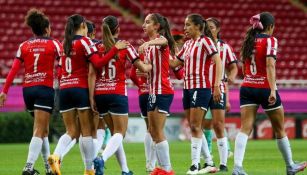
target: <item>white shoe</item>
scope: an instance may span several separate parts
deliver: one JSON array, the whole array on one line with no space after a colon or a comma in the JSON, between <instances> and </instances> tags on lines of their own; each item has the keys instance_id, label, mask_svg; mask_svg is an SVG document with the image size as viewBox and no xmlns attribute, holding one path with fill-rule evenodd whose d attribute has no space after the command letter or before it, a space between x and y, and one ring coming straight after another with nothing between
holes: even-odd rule
<instances>
[{"instance_id":1,"label":"white shoe","mask_svg":"<svg viewBox=\"0 0 307 175\"><path fill-rule=\"evenodd\" d=\"M197 175L199 173L200 165L200 163L197 168L197 165L191 165L191 166L187 172L186 174L189 175Z\"/></svg>"},{"instance_id":2,"label":"white shoe","mask_svg":"<svg viewBox=\"0 0 307 175\"><path fill-rule=\"evenodd\" d=\"M214 173L218 172L218 169L214 166L216 165L209 165L206 163L205 162L204 168L200 169L198 173L199 174Z\"/></svg>"}]
</instances>

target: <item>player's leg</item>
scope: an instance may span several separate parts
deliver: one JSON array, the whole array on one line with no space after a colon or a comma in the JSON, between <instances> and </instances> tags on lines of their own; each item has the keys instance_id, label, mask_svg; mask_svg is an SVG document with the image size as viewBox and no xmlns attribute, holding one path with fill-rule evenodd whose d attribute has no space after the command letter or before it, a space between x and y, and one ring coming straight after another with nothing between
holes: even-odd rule
<instances>
[{"instance_id":1,"label":"player's leg","mask_svg":"<svg viewBox=\"0 0 307 175\"><path fill-rule=\"evenodd\" d=\"M278 92L276 92L276 101L274 105L270 105L265 101L262 105L266 113L269 117L276 137L278 147L280 152L281 152L286 165L286 170L287 175L290 175L295 174L300 171L302 171L306 168L307 164L306 162L294 163L293 159L292 158L292 152L291 148L290 143L286 134L284 126L284 112ZM265 96L269 96L269 92L267 92Z\"/></svg>"},{"instance_id":2,"label":"player's leg","mask_svg":"<svg viewBox=\"0 0 307 175\"><path fill-rule=\"evenodd\" d=\"M209 109L205 116L203 121L202 124L203 128L203 132L206 138L211 155L212 153L212 141L213 129L212 131L213 127L213 124L211 110Z\"/></svg>"},{"instance_id":3,"label":"player's leg","mask_svg":"<svg viewBox=\"0 0 307 175\"><path fill-rule=\"evenodd\" d=\"M170 158L169 149L169 144L167 140L166 139L164 132L164 128L167 116L169 115L169 109L173 99L173 95L151 95L151 97L149 100L149 110L151 114L149 119L150 126L151 132L153 138L154 144L156 151L158 163L160 165L161 169L155 169L154 172L156 171L160 171L161 173L168 174L173 174Z\"/></svg>"},{"instance_id":4,"label":"player's leg","mask_svg":"<svg viewBox=\"0 0 307 175\"><path fill-rule=\"evenodd\" d=\"M235 140L234 161L234 166L233 173L231 174L235 175L246 174L244 170L243 169L243 161L248 137L252 131L254 122L256 117L257 109L258 111L259 104L257 96L257 89L254 88L242 87L240 89L240 99L241 121L241 127L240 131L237 135Z\"/></svg>"}]
</instances>

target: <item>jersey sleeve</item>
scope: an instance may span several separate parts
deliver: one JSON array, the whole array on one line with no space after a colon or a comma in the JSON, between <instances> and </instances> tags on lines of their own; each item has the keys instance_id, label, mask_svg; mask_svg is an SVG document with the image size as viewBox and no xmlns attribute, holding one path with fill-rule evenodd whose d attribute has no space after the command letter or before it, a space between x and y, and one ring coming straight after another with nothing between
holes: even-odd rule
<instances>
[{"instance_id":1,"label":"jersey sleeve","mask_svg":"<svg viewBox=\"0 0 307 175\"><path fill-rule=\"evenodd\" d=\"M133 65L130 72L130 76L129 74L131 80L132 80L133 83L138 87L139 87L138 79L136 73L136 67L134 66Z\"/></svg>"},{"instance_id":2,"label":"jersey sleeve","mask_svg":"<svg viewBox=\"0 0 307 175\"><path fill-rule=\"evenodd\" d=\"M83 47L85 51L85 56L89 58L92 54L96 53L98 50L96 46L89 38L85 37L80 40Z\"/></svg>"},{"instance_id":3,"label":"jersey sleeve","mask_svg":"<svg viewBox=\"0 0 307 175\"><path fill-rule=\"evenodd\" d=\"M61 59L59 58L65 54L62 53L64 53L62 44L58 41L57 40L53 40L53 43L55 47L55 51L56 59L58 60Z\"/></svg>"},{"instance_id":4,"label":"jersey sleeve","mask_svg":"<svg viewBox=\"0 0 307 175\"><path fill-rule=\"evenodd\" d=\"M236 63L237 61L237 59L235 53L234 53L232 48L227 44L225 44L226 50L226 64L228 65L232 63Z\"/></svg>"},{"instance_id":5,"label":"jersey sleeve","mask_svg":"<svg viewBox=\"0 0 307 175\"><path fill-rule=\"evenodd\" d=\"M278 46L278 42L276 38L274 37L269 37L271 38L267 38L267 43L266 56L268 57L272 57L276 59L277 52Z\"/></svg>"},{"instance_id":6,"label":"jersey sleeve","mask_svg":"<svg viewBox=\"0 0 307 175\"><path fill-rule=\"evenodd\" d=\"M16 58L23 62L24 60L22 57L22 47L24 43L22 43L21 45L20 43L18 50L17 50L15 58Z\"/></svg>"},{"instance_id":7,"label":"jersey sleeve","mask_svg":"<svg viewBox=\"0 0 307 175\"><path fill-rule=\"evenodd\" d=\"M215 54L217 53L217 49L214 43L210 38L206 37L205 37L202 39L202 43L204 47L204 49L208 56L210 57Z\"/></svg>"},{"instance_id":8,"label":"jersey sleeve","mask_svg":"<svg viewBox=\"0 0 307 175\"><path fill-rule=\"evenodd\" d=\"M139 58L139 56L137 52L133 46L131 45L127 47L127 57L132 64Z\"/></svg>"}]
</instances>

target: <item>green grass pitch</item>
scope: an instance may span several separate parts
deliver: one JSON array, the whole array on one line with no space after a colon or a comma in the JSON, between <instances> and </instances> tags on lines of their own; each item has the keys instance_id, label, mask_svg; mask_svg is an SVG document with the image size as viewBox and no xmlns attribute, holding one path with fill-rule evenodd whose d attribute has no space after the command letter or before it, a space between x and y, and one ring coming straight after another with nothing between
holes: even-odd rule
<instances>
[{"instance_id":1,"label":"green grass pitch","mask_svg":"<svg viewBox=\"0 0 307 175\"><path fill-rule=\"evenodd\" d=\"M277 148L276 142L273 139L268 141L249 141L247 147L244 163L244 167L249 175L285 175L285 166L282 158ZM28 144L0 144L0 175L16 175L20 174L27 158ZM190 142L170 142L171 160L173 168L177 175L181 175L185 174L189 167L191 162L190 157ZM125 143L124 145L127 157L129 168L133 171L135 175L146 175L145 166L144 147L142 143ZM83 164L80 155L78 145L75 145L73 149L68 153L64 159L62 166L62 175L83 175ZM300 161L307 160L307 140L291 140L291 144L293 152L293 159ZM120 175L121 173L119 166L114 156L106 162L106 166L105 175ZM42 159L40 156L34 168L38 169L41 174L44 174L44 168ZM214 160L217 166L219 164L219 160L215 141L214 143L213 150ZM233 158L228 160L229 173L218 173L221 174L231 174L233 166ZM301 175L307 175L307 171L299 173ZM51 147L52 152L55 146L53 143ZM233 148L233 142L232 144L232 150Z\"/></svg>"}]
</instances>

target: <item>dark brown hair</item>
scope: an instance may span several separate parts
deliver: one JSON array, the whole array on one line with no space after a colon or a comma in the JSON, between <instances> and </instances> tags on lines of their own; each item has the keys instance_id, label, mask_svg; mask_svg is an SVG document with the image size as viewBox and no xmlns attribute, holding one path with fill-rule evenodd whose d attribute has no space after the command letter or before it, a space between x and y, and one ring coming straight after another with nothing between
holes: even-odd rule
<instances>
[{"instance_id":1,"label":"dark brown hair","mask_svg":"<svg viewBox=\"0 0 307 175\"><path fill-rule=\"evenodd\" d=\"M153 20L155 24L160 24L160 28L158 29L158 33L166 38L168 42L168 45L170 49L172 55L175 55L175 41L171 33L168 20L167 19L167 18L158 13L152 13L154 14L150 14L151 19Z\"/></svg>"},{"instance_id":2,"label":"dark brown hair","mask_svg":"<svg viewBox=\"0 0 307 175\"><path fill-rule=\"evenodd\" d=\"M203 33L206 36L210 38L211 38L211 39L215 44L215 41L208 25L206 21L200 14L191 14L186 17L191 20L194 25L198 25L200 26L200 30L202 34Z\"/></svg>"},{"instance_id":3,"label":"dark brown hair","mask_svg":"<svg viewBox=\"0 0 307 175\"><path fill-rule=\"evenodd\" d=\"M209 21L213 23L214 23L214 24L218 30L219 29L220 29L221 25L220 21L216 18L212 17L209 18L205 21ZM220 31L217 33L217 38L220 39Z\"/></svg>"},{"instance_id":4,"label":"dark brown hair","mask_svg":"<svg viewBox=\"0 0 307 175\"><path fill-rule=\"evenodd\" d=\"M68 17L65 29L64 44L64 52L69 58L70 54L72 45L73 38L75 34L75 33L80 27L83 22L85 22L85 18L82 16L78 14L76 14L69 17Z\"/></svg>"},{"instance_id":5,"label":"dark brown hair","mask_svg":"<svg viewBox=\"0 0 307 175\"><path fill-rule=\"evenodd\" d=\"M263 29L259 29L257 28L253 29L253 27L249 27L249 28L246 33L243 44L241 48L241 52L240 52L242 60L245 61L246 59L250 59L250 58L253 53L255 41L256 34L258 34L267 30L272 24L274 27L275 21L275 20L272 14L268 12L262 12L260 15L260 22L262 23Z\"/></svg>"},{"instance_id":6,"label":"dark brown hair","mask_svg":"<svg viewBox=\"0 0 307 175\"><path fill-rule=\"evenodd\" d=\"M117 31L119 26L119 23L116 17L114 16L106 16L102 21L102 28L103 32L102 39L104 47L106 48L106 52L110 50L114 45L115 44L115 40L113 36Z\"/></svg>"},{"instance_id":7,"label":"dark brown hair","mask_svg":"<svg viewBox=\"0 0 307 175\"><path fill-rule=\"evenodd\" d=\"M42 35L46 34L46 28L48 28L50 24L49 21L48 17L41 11L37 9L30 9L27 13L27 14L25 18L25 23L30 27L31 27L33 33L38 36L44 36Z\"/></svg>"}]
</instances>

